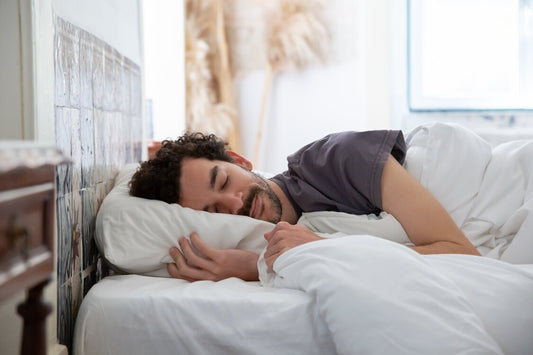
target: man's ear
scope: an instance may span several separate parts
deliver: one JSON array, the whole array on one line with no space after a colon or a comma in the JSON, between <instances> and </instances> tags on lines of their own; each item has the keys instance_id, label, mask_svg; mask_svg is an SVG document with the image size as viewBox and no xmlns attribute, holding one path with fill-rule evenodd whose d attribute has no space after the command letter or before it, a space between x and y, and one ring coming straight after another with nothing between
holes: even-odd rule
<instances>
[{"instance_id":1,"label":"man's ear","mask_svg":"<svg viewBox=\"0 0 533 355\"><path fill-rule=\"evenodd\" d=\"M234 151L229 150L226 152L228 152L232 159L234 163L250 171L253 169L253 166L251 162Z\"/></svg>"}]
</instances>

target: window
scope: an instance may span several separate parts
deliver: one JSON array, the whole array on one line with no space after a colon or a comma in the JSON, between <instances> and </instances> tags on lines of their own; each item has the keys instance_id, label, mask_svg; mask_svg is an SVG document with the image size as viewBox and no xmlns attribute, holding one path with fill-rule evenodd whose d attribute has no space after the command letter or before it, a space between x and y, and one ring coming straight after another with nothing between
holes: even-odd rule
<instances>
[{"instance_id":1,"label":"window","mask_svg":"<svg viewBox=\"0 0 533 355\"><path fill-rule=\"evenodd\" d=\"M413 111L510 110L533 110L533 0L409 0L408 5L408 59L409 107Z\"/></svg>"}]
</instances>

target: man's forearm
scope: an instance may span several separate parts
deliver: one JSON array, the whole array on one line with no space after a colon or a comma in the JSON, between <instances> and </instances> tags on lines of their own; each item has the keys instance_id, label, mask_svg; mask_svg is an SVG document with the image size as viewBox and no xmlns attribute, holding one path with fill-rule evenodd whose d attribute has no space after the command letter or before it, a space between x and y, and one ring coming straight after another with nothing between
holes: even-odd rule
<instances>
[{"instance_id":1,"label":"man's forearm","mask_svg":"<svg viewBox=\"0 0 533 355\"><path fill-rule=\"evenodd\" d=\"M469 245L464 245L446 241L441 241L430 244L415 246L411 246L411 248L421 254L462 254L477 255L477 256L481 255L478 250L474 247Z\"/></svg>"}]
</instances>

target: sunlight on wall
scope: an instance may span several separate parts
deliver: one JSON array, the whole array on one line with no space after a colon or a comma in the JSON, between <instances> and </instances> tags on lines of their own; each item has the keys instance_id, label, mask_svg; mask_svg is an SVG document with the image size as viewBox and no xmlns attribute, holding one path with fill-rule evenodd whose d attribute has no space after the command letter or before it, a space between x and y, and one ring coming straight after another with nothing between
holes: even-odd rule
<instances>
[{"instance_id":1,"label":"sunlight on wall","mask_svg":"<svg viewBox=\"0 0 533 355\"><path fill-rule=\"evenodd\" d=\"M167 138L174 138L183 133L185 126L184 41L184 12L183 1L161 0L159 1L143 1L144 50L145 86L145 94L147 101L146 109L147 117L146 137L161 140Z\"/></svg>"}]
</instances>

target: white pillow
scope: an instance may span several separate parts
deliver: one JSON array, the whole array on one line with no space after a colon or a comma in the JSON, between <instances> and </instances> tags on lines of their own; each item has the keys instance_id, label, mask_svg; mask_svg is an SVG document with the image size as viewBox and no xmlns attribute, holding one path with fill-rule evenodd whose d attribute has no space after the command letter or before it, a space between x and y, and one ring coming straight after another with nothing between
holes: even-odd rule
<instances>
[{"instance_id":1,"label":"white pillow","mask_svg":"<svg viewBox=\"0 0 533 355\"><path fill-rule=\"evenodd\" d=\"M430 191L449 213L459 228L465 221L480 187L486 168L491 158L491 149L490 144L470 130L456 124L434 122L418 126L405 137L408 148L405 167L420 183Z\"/></svg>"},{"instance_id":2,"label":"white pillow","mask_svg":"<svg viewBox=\"0 0 533 355\"><path fill-rule=\"evenodd\" d=\"M220 249L236 248L260 253L266 245L263 235L274 228L273 224L243 216L223 214L214 214L182 207L176 204L168 204L161 201L138 198L129 195L128 183L139 165L133 164L124 167L115 178L115 186L105 198L97 215L95 241L101 253L107 262L118 271L159 276L169 276L166 270L166 263L173 261L167 252L172 245L178 246L177 239L182 236L189 237L190 233L197 232L203 241L213 247Z\"/></svg>"}]
</instances>

